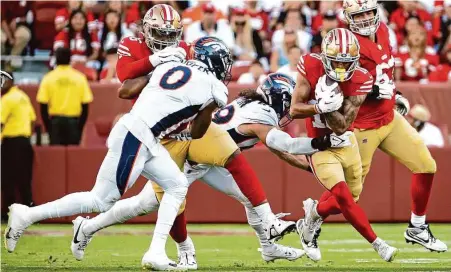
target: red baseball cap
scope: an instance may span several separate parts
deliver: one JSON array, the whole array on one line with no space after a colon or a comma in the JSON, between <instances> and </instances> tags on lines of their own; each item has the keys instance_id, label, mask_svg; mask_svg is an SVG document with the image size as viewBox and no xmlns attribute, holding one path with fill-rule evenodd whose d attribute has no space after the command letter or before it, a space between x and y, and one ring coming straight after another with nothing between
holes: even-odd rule
<instances>
[{"instance_id":1,"label":"red baseball cap","mask_svg":"<svg viewBox=\"0 0 451 272\"><path fill-rule=\"evenodd\" d=\"M202 8L203 12L206 12L211 13L216 12L216 8L215 7L212 3L208 2L203 4L202 3Z\"/></svg>"},{"instance_id":2,"label":"red baseball cap","mask_svg":"<svg viewBox=\"0 0 451 272\"><path fill-rule=\"evenodd\" d=\"M241 16L239 15L246 15L248 13L246 9L245 8L241 8L237 7L238 8L234 8L232 12L234 16L235 15Z\"/></svg>"}]
</instances>

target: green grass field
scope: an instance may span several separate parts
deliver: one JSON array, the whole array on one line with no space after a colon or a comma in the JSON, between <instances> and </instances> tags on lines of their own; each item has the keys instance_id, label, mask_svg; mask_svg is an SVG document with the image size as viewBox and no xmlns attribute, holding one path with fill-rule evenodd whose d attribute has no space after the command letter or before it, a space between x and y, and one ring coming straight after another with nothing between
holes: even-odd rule
<instances>
[{"instance_id":1,"label":"green grass field","mask_svg":"<svg viewBox=\"0 0 451 272\"><path fill-rule=\"evenodd\" d=\"M417 245L406 244L402 235L406 224L375 224L374 228L381 237L401 250L392 264L384 262L364 239L359 236L350 225L340 224L325 224L320 239L323 259L316 264L304 257L294 262L282 261L267 264L263 262L257 250L258 246L257 240L247 225L190 225L189 230L196 246L199 270L210 271L451 271L451 252L441 253L432 253ZM71 225L39 225L29 228L20 241L14 253L8 253L2 246L1 255L1 271L139 271L141 259L150 244L152 226L144 225L126 225L116 226L99 232L88 247L83 262L75 261L70 252L70 243L72 235ZM433 234L451 246L451 224L432 224ZM295 247L300 247L298 236L290 233L280 243ZM169 257L176 259L175 244L171 240L166 247ZM6 226L2 224L2 234Z\"/></svg>"}]
</instances>

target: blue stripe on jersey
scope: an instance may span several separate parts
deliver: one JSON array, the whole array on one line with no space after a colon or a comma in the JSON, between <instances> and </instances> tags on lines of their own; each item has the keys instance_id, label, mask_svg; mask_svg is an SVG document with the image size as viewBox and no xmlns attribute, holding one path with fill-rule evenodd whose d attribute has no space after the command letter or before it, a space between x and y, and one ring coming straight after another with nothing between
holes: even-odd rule
<instances>
[{"instance_id":1,"label":"blue stripe on jersey","mask_svg":"<svg viewBox=\"0 0 451 272\"><path fill-rule=\"evenodd\" d=\"M154 136L158 138L161 134L169 128L183 121L192 117L196 114L197 114L202 105L192 105L184 108L178 111L174 112L163 118L152 127L151 130Z\"/></svg>"},{"instance_id":2,"label":"blue stripe on jersey","mask_svg":"<svg viewBox=\"0 0 451 272\"><path fill-rule=\"evenodd\" d=\"M237 132L235 128L234 128L227 130L227 131L231 137L237 145L247 140L253 139L257 137L253 136L249 136L243 135ZM242 149L247 149L253 147L251 146L249 147L239 148Z\"/></svg>"},{"instance_id":3,"label":"blue stripe on jersey","mask_svg":"<svg viewBox=\"0 0 451 272\"><path fill-rule=\"evenodd\" d=\"M123 195L126 189L130 174L132 170L136 157L142 143L132 134L128 132L125 138L122 146L122 150L119 162L116 173L116 181L118 189L121 195Z\"/></svg>"}]
</instances>

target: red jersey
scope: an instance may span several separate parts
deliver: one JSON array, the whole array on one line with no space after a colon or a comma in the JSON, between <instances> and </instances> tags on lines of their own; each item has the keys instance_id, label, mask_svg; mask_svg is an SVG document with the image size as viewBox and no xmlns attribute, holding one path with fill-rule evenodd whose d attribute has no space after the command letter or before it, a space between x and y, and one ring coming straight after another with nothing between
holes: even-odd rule
<instances>
[{"instance_id":1,"label":"red jersey","mask_svg":"<svg viewBox=\"0 0 451 272\"><path fill-rule=\"evenodd\" d=\"M393 76L395 61L391 53L391 48L389 38L388 27L383 23L381 23L376 33L376 42L371 41L368 37L354 33L358 40L360 45L360 66L369 72L375 81L377 73L384 74L384 73L388 76L389 80L394 80ZM374 99L366 99L359 111L354 124L355 128L368 129L373 129L381 127L390 123L394 117L395 95L391 100L383 99L378 100Z\"/></svg>"},{"instance_id":2,"label":"red jersey","mask_svg":"<svg viewBox=\"0 0 451 272\"><path fill-rule=\"evenodd\" d=\"M54 43L54 50L59 47L65 47L70 48L71 52L71 61L78 61L83 62L87 60L87 45L85 40L80 32L75 33L75 34L71 41L69 41L69 34L67 29L64 29L58 33L55 38ZM91 40L91 46L93 49L100 48L100 43L97 36L96 32L90 32Z\"/></svg>"},{"instance_id":3,"label":"red jersey","mask_svg":"<svg viewBox=\"0 0 451 272\"><path fill-rule=\"evenodd\" d=\"M432 82L445 82L450 81L451 83L451 64L441 64L436 67L435 71L431 72L429 75L429 81Z\"/></svg>"},{"instance_id":4,"label":"red jersey","mask_svg":"<svg viewBox=\"0 0 451 272\"><path fill-rule=\"evenodd\" d=\"M320 56L312 53L301 57L297 67L299 73L306 78L310 85L311 89L309 99L309 101L304 101L310 103L308 104L316 103L315 92L315 88L321 76L326 75ZM339 87L345 97L362 95L371 91L373 82L373 79L369 72L359 67L357 67L351 78L349 80L342 82L338 82ZM318 114L306 119L306 126L308 137L315 137L322 136L333 132L329 129L323 115ZM353 130L353 124L347 129L351 131Z\"/></svg>"},{"instance_id":5,"label":"red jersey","mask_svg":"<svg viewBox=\"0 0 451 272\"><path fill-rule=\"evenodd\" d=\"M67 23L69 19L71 12L68 8L63 8L58 10L57 11L55 17L55 21L54 19L55 24L63 22ZM96 29L97 27L96 20L95 20L92 12L86 12L86 14L88 29L91 31Z\"/></svg>"},{"instance_id":6,"label":"red jersey","mask_svg":"<svg viewBox=\"0 0 451 272\"><path fill-rule=\"evenodd\" d=\"M424 56L420 59L416 61L411 57L409 52L401 53L397 54L395 60L395 65L402 70L401 80L406 81L419 81L422 79L427 79L429 73L435 71L436 67L439 63L439 56L433 51L426 50Z\"/></svg>"}]
</instances>

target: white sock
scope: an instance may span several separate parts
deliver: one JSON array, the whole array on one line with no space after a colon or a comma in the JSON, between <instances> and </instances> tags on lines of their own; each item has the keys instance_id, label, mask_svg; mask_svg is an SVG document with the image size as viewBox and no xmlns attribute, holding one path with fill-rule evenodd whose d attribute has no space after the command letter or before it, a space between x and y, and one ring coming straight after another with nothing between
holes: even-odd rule
<instances>
[{"instance_id":1,"label":"white sock","mask_svg":"<svg viewBox=\"0 0 451 272\"><path fill-rule=\"evenodd\" d=\"M265 234L263 225L262 221L259 216L255 211L253 208L251 208L245 207L246 212L249 225L254 229L259 240L262 249L269 248L273 246L273 243L269 242Z\"/></svg>"},{"instance_id":2,"label":"white sock","mask_svg":"<svg viewBox=\"0 0 451 272\"><path fill-rule=\"evenodd\" d=\"M377 236L376 240L371 243L373 247L373 248L377 249L380 244L384 242L383 240L378 237Z\"/></svg>"},{"instance_id":3,"label":"white sock","mask_svg":"<svg viewBox=\"0 0 451 272\"><path fill-rule=\"evenodd\" d=\"M195 251L194 245L191 238L190 239L189 235L185 241L180 243L176 243L178 251Z\"/></svg>"},{"instance_id":4,"label":"white sock","mask_svg":"<svg viewBox=\"0 0 451 272\"><path fill-rule=\"evenodd\" d=\"M60 199L37 206L29 208L28 213L28 219L30 223L34 223L46 219L53 218L57 218L79 214L84 213L99 212L99 207L97 207L94 195L92 192L80 192L67 195Z\"/></svg>"},{"instance_id":5,"label":"white sock","mask_svg":"<svg viewBox=\"0 0 451 272\"><path fill-rule=\"evenodd\" d=\"M421 216L415 215L412 211L411 216L411 220L410 220L413 226L418 227L419 227L425 224L426 220L426 215Z\"/></svg>"},{"instance_id":6,"label":"white sock","mask_svg":"<svg viewBox=\"0 0 451 272\"><path fill-rule=\"evenodd\" d=\"M254 210L258 215L261 220L263 220L263 223L266 223L271 221L275 219L276 218L272 211L270 206L269 203L265 203L253 208L255 209Z\"/></svg>"},{"instance_id":7,"label":"white sock","mask_svg":"<svg viewBox=\"0 0 451 272\"><path fill-rule=\"evenodd\" d=\"M126 199L121 200L115 203L111 209L104 213L102 213L91 219L86 222L83 227L83 231L85 234L92 235L96 232L102 229L107 227L118 223L122 223L130 219L138 216L147 214L158 209L159 204L154 194L144 195L140 194ZM143 197L147 197L147 199L143 199Z\"/></svg>"},{"instance_id":8,"label":"white sock","mask_svg":"<svg viewBox=\"0 0 451 272\"><path fill-rule=\"evenodd\" d=\"M184 199L185 198L179 198L172 195L167 192L165 192L161 201L160 206L158 212L158 216L154 233L149 250L151 254L159 255L161 254L165 254L165 247L168 235L176 217L179 209Z\"/></svg>"}]
</instances>

